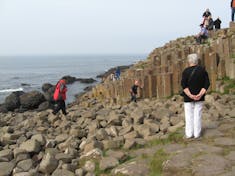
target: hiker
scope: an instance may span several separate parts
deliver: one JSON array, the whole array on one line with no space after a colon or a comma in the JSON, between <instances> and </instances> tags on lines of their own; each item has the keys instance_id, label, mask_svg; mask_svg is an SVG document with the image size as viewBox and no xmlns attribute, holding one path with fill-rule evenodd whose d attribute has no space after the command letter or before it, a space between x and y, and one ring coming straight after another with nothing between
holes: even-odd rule
<instances>
[{"instance_id":1,"label":"hiker","mask_svg":"<svg viewBox=\"0 0 235 176\"><path fill-rule=\"evenodd\" d=\"M202 18L203 16L203 20L202 24L204 25L204 23L207 27L208 23L208 17L211 16L211 13L208 8L207 8L205 12L203 13Z\"/></svg>"},{"instance_id":2,"label":"hiker","mask_svg":"<svg viewBox=\"0 0 235 176\"><path fill-rule=\"evenodd\" d=\"M120 76L121 72L119 67L117 67L115 73L115 79L118 80L120 79Z\"/></svg>"},{"instance_id":3,"label":"hiker","mask_svg":"<svg viewBox=\"0 0 235 176\"><path fill-rule=\"evenodd\" d=\"M56 85L53 97L56 103L56 105L52 113L55 115L61 110L64 115L67 115L65 102L66 98L67 87L66 86L66 81L63 79L61 79L61 81L60 79Z\"/></svg>"},{"instance_id":4,"label":"hiker","mask_svg":"<svg viewBox=\"0 0 235 176\"><path fill-rule=\"evenodd\" d=\"M138 88L142 88L144 87L139 85L139 81L137 80L135 80L134 84L131 88L130 91L131 97L131 101L137 102L137 97L138 91L137 93Z\"/></svg>"},{"instance_id":5,"label":"hiker","mask_svg":"<svg viewBox=\"0 0 235 176\"><path fill-rule=\"evenodd\" d=\"M222 23L219 17L214 21L215 30L219 30L221 27L221 23Z\"/></svg>"},{"instance_id":6,"label":"hiker","mask_svg":"<svg viewBox=\"0 0 235 176\"><path fill-rule=\"evenodd\" d=\"M201 30L195 37L197 44L201 44L203 39L207 39L208 37L208 31L205 26L206 25L200 24Z\"/></svg>"},{"instance_id":7,"label":"hiker","mask_svg":"<svg viewBox=\"0 0 235 176\"><path fill-rule=\"evenodd\" d=\"M198 55L196 54L191 54L187 56L189 66L183 71L182 76L181 85L183 89L184 95L183 93L184 100L185 122L185 137L188 138L199 138L201 134L201 119L203 104L204 99L205 101L205 96L206 92L209 87L210 84L207 71L202 67L198 65Z\"/></svg>"},{"instance_id":8,"label":"hiker","mask_svg":"<svg viewBox=\"0 0 235 176\"><path fill-rule=\"evenodd\" d=\"M235 7L235 0L231 0L231 19L234 23L234 19Z\"/></svg>"}]
</instances>

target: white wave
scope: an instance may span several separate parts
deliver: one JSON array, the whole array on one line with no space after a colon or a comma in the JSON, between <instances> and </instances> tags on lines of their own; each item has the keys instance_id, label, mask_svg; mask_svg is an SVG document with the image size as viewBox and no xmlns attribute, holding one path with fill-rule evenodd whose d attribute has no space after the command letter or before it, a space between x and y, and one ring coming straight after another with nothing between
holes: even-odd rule
<instances>
[{"instance_id":1,"label":"white wave","mask_svg":"<svg viewBox=\"0 0 235 176\"><path fill-rule=\"evenodd\" d=\"M23 91L23 88L19 87L21 88L11 89L6 89L0 90L0 93L6 93L10 92Z\"/></svg>"}]
</instances>

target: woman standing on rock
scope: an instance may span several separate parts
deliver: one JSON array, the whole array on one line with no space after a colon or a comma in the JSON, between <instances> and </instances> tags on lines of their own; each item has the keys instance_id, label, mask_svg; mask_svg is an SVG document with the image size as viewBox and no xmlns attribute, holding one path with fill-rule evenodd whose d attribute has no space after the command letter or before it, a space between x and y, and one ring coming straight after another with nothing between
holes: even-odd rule
<instances>
[{"instance_id":1,"label":"woman standing on rock","mask_svg":"<svg viewBox=\"0 0 235 176\"><path fill-rule=\"evenodd\" d=\"M66 85L66 81L63 79L62 79L56 84L55 91L53 97L56 103L56 105L52 113L55 115L60 111L58 110L62 110L62 113L65 115L67 115L65 103L66 97L67 88Z\"/></svg>"},{"instance_id":2,"label":"woman standing on rock","mask_svg":"<svg viewBox=\"0 0 235 176\"><path fill-rule=\"evenodd\" d=\"M199 138L201 133L201 119L203 103L207 89L208 89L210 84L207 71L202 67L198 65L198 58L197 54L191 54L189 55L188 56L188 61L189 67L188 67L183 71L182 76L181 85L183 89L184 104L185 116L185 137L188 138Z\"/></svg>"}]
</instances>

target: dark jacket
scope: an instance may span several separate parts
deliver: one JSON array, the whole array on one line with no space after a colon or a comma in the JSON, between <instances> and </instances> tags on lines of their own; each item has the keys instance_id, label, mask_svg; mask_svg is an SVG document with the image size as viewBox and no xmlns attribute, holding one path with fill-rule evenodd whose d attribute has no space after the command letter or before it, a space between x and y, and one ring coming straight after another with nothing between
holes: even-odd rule
<instances>
[{"instance_id":1,"label":"dark jacket","mask_svg":"<svg viewBox=\"0 0 235 176\"><path fill-rule=\"evenodd\" d=\"M202 67L200 66L193 66L187 68L183 71L182 76L181 85L183 89L188 88L190 89L191 94L196 95L199 93L202 88L208 89L210 85L210 83L207 71ZM184 95L184 102L190 102L194 101L185 94ZM205 95L203 95L199 101L204 101L205 99ZM193 69L195 69L194 74L193 74L190 79L191 72L192 74Z\"/></svg>"},{"instance_id":2,"label":"dark jacket","mask_svg":"<svg viewBox=\"0 0 235 176\"><path fill-rule=\"evenodd\" d=\"M220 29L221 27L221 21L218 17L214 22L215 29Z\"/></svg>"}]
</instances>

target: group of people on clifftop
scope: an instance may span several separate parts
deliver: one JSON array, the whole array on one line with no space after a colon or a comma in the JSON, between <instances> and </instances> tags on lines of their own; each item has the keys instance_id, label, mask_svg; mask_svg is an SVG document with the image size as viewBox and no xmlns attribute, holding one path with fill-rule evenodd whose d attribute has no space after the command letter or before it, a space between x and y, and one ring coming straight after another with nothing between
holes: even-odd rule
<instances>
[{"instance_id":1,"label":"group of people on clifftop","mask_svg":"<svg viewBox=\"0 0 235 176\"><path fill-rule=\"evenodd\" d=\"M209 9L205 9L207 10L203 13L203 16L202 14L203 19L202 23L200 25L201 29L200 31L195 37L197 44L201 44L203 40L207 39L209 36L209 31L218 30L221 28L221 24L222 22L219 17L214 21L212 17L212 15Z\"/></svg>"}]
</instances>

